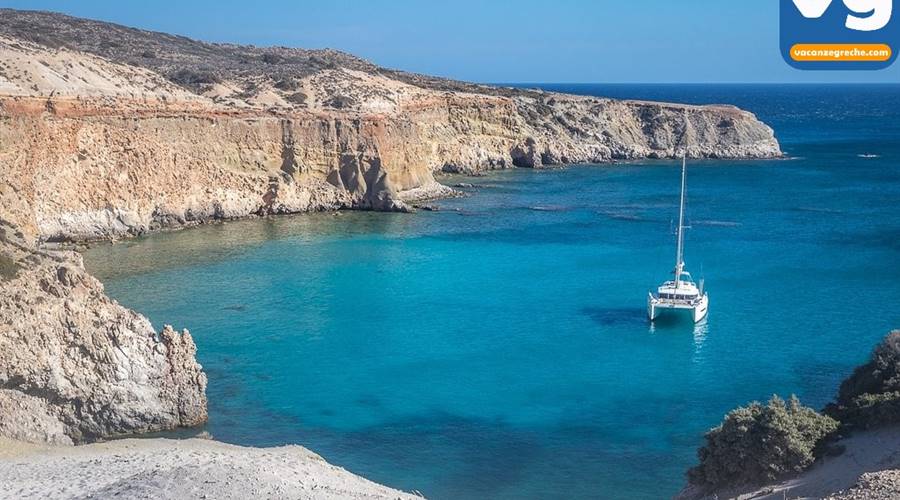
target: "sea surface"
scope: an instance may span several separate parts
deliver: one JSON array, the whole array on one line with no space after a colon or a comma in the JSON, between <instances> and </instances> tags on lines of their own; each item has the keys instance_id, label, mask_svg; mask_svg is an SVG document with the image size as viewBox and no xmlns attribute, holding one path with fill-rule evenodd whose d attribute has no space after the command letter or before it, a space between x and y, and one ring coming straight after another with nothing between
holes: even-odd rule
<instances>
[{"instance_id":1,"label":"sea surface","mask_svg":"<svg viewBox=\"0 0 900 500\"><path fill-rule=\"evenodd\" d=\"M104 282L111 297L147 315L158 329L167 323L192 330L209 381L209 431L217 440L264 447L296 442L369 479L436 498L662 498L677 493L707 429L717 424L728 410L749 401L795 393L808 405L821 407L834 396L838 385L900 318L900 86L727 86L541 85L546 88L585 94L694 103L731 103L752 111L773 127L791 159L767 161L695 161L689 163L686 263L695 277L704 276L711 299L709 320L697 327L688 322L647 323L645 309L647 291L668 277L674 263L673 221L677 214L679 168L675 162L659 161L500 172L477 178L445 177L444 183L471 183L468 197L437 202L442 211L407 214L348 212L233 222L98 246L85 253L87 265Z\"/></svg>"}]
</instances>

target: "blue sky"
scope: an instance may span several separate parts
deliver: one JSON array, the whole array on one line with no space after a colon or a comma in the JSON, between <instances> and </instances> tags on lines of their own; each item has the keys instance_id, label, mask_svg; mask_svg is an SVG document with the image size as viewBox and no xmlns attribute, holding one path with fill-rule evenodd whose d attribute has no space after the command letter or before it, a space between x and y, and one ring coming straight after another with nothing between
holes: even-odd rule
<instances>
[{"instance_id":1,"label":"blue sky","mask_svg":"<svg viewBox=\"0 0 900 500\"><path fill-rule=\"evenodd\" d=\"M782 61L778 46L778 0L521 0L517 1L307 0L244 1L218 0L133 2L118 0L46 0L0 1L2 7L49 10L213 41L320 48L329 47L354 53L380 65L472 81L503 82L900 82L900 63L878 72L806 72L793 69Z\"/></svg>"}]
</instances>

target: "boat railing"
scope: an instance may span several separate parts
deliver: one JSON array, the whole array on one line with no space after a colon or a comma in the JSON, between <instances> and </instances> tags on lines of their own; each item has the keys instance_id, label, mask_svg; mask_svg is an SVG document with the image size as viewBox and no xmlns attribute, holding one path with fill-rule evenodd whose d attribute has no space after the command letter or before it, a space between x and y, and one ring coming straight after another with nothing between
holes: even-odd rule
<instances>
[{"instance_id":1,"label":"boat railing","mask_svg":"<svg viewBox=\"0 0 900 500\"><path fill-rule=\"evenodd\" d=\"M674 304L687 305L695 305L699 303L701 298L700 296L693 297L689 298L675 298L670 295L666 294L651 294L654 300L658 302L662 302Z\"/></svg>"}]
</instances>

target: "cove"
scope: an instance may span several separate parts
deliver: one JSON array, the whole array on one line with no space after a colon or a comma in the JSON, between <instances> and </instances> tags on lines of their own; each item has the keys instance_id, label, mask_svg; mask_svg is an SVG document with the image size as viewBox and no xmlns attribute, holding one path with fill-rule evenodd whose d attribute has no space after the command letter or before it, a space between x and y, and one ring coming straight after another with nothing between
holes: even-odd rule
<instances>
[{"instance_id":1,"label":"cove","mask_svg":"<svg viewBox=\"0 0 900 500\"><path fill-rule=\"evenodd\" d=\"M597 94L694 102L732 102L755 112L774 127L792 159L775 161L698 161L690 163L686 261L696 276L704 275L711 299L709 320L700 326L672 322L651 327L645 319L645 295L674 264L671 222L677 211L678 165L671 161L498 172L479 178L443 177L444 184L467 183L467 197L436 202L441 211L404 214L341 212L231 222L97 246L84 253L88 269L103 281L111 297L149 317L158 329L164 323L191 330L199 347L198 357L209 376L210 434L225 442L261 446L297 443L368 479L435 498L658 498L676 493L706 431L734 406L771 395L797 393L807 405L822 406L832 398L839 382L899 320L897 311L883 308L900 294L900 216L894 208L900 196L900 107L849 100L854 90L784 87L632 87L581 88ZM900 103L897 86L877 87L882 103Z\"/></svg>"}]
</instances>

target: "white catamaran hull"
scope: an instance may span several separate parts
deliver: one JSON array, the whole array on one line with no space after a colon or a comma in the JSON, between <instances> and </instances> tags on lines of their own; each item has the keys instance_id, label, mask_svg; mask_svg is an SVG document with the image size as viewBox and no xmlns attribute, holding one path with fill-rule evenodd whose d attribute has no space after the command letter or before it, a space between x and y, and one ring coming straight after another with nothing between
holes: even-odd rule
<instances>
[{"instance_id":1,"label":"white catamaran hull","mask_svg":"<svg viewBox=\"0 0 900 500\"><path fill-rule=\"evenodd\" d=\"M675 265L673 273L675 279L663 282L658 288L656 294L649 292L648 297L647 310L650 321L654 321L659 315L673 313L689 313L695 324L707 317L709 303L708 296L704 290L704 284L701 277L699 285L695 284L690 274L686 271L683 257L685 196L686 186L686 154L682 159L681 182Z\"/></svg>"},{"instance_id":2,"label":"white catamaran hull","mask_svg":"<svg viewBox=\"0 0 900 500\"><path fill-rule=\"evenodd\" d=\"M704 294L696 303L692 304L677 302L673 302L657 299L652 294L648 294L648 316L651 322L664 314L689 314L695 324L707 317L709 301L708 296Z\"/></svg>"}]
</instances>

